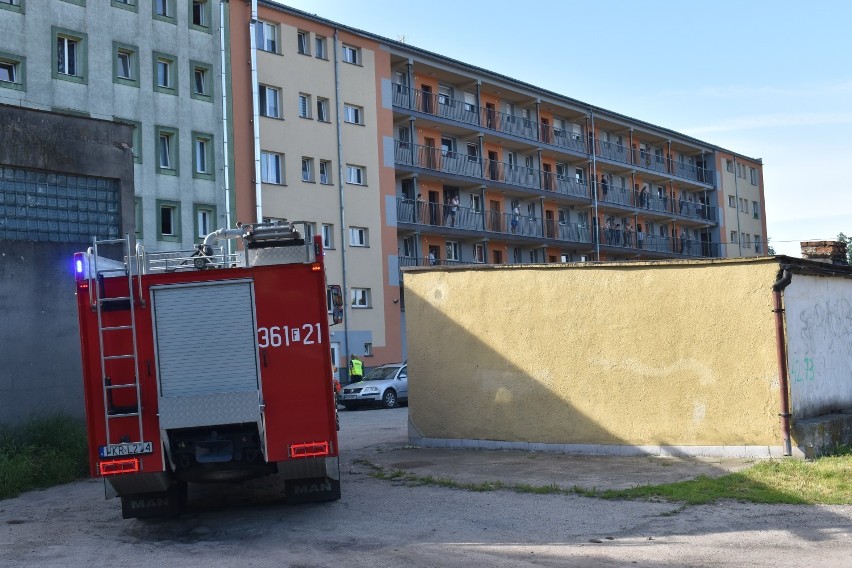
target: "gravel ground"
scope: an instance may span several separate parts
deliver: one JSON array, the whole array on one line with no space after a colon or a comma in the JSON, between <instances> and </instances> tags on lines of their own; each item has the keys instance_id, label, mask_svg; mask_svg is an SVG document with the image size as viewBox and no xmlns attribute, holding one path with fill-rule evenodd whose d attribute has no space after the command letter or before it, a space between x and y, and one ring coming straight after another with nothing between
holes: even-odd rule
<instances>
[{"instance_id":1,"label":"gravel ground","mask_svg":"<svg viewBox=\"0 0 852 568\"><path fill-rule=\"evenodd\" d=\"M705 506L682 507L678 504L590 499L578 496L521 494L510 491L476 492L436 487L414 487L369 477L369 463L462 481L491 480L532 483L619 485L634 477L642 482L720 473L747 466L742 462L674 461L668 464L649 458L601 458L587 461L577 457L469 450L423 451L407 447L407 409L369 410L341 413L342 499L334 503L286 506L279 481L272 477L239 486L209 486L190 492L190 511L173 520L121 520L119 501L103 499L103 482L90 480L30 493L0 503L0 567L174 566L189 567L403 567L644 566L765 566L852 567L852 506L770 506L727 502Z\"/></svg>"}]
</instances>

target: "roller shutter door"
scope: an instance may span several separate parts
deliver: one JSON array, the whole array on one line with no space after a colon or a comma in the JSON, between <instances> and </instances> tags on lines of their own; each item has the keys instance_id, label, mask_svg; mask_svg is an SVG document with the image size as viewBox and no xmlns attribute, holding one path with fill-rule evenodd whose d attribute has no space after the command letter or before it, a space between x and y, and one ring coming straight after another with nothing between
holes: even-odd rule
<instances>
[{"instance_id":1,"label":"roller shutter door","mask_svg":"<svg viewBox=\"0 0 852 568\"><path fill-rule=\"evenodd\" d=\"M153 289L153 299L160 397L180 397L203 394L258 391L258 379L256 337L251 282L229 282L194 286L167 286Z\"/></svg>"}]
</instances>

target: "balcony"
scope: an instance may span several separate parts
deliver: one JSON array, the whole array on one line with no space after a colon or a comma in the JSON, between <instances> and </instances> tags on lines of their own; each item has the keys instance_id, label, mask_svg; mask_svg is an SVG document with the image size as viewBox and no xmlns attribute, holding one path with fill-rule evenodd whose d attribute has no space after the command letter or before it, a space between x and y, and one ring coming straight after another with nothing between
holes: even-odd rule
<instances>
[{"instance_id":1,"label":"balcony","mask_svg":"<svg viewBox=\"0 0 852 568\"><path fill-rule=\"evenodd\" d=\"M641 255L648 252L657 253L674 258L681 257L719 257L719 244L687 238L672 238L655 235L643 234L641 238L635 230L628 231L621 228L605 228L599 228L597 236L599 244L605 252L627 252Z\"/></svg>"},{"instance_id":2,"label":"balcony","mask_svg":"<svg viewBox=\"0 0 852 568\"><path fill-rule=\"evenodd\" d=\"M698 201L690 201L686 199L672 199L665 195L632 190L624 187L608 185L605 192L603 183L597 183L600 193L599 201L601 205L611 204L640 209L667 215L678 215L692 219L716 223L717 208L705 205Z\"/></svg>"},{"instance_id":3,"label":"balcony","mask_svg":"<svg viewBox=\"0 0 852 568\"><path fill-rule=\"evenodd\" d=\"M559 241L590 244L590 233L587 227L576 224L562 223L537 217L489 210L477 211L467 207L456 207L454 212L449 204L410 200L397 198L397 222L428 227L437 227L474 232L480 236L484 234L501 235L510 237L545 238Z\"/></svg>"},{"instance_id":4,"label":"balcony","mask_svg":"<svg viewBox=\"0 0 852 568\"><path fill-rule=\"evenodd\" d=\"M505 113L489 107L484 108L445 96L410 88L398 83L392 83L393 106L436 116L452 122L479 126L496 132L574 152L578 154L589 154L589 149L585 136L526 118ZM590 138L588 144L594 143L594 151L597 157L619 163L642 168L662 174L705 184L715 185L714 171L669 158L661 154L639 149L634 150L627 146Z\"/></svg>"},{"instance_id":5,"label":"balcony","mask_svg":"<svg viewBox=\"0 0 852 568\"><path fill-rule=\"evenodd\" d=\"M564 195L590 199L589 189L586 181L555 174L553 172L515 165L455 152L448 152L435 147L421 145L395 140L395 162L399 164L466 177L481 183L486 180L528 189L544 190Z\"/></svg>"}]
</instances>

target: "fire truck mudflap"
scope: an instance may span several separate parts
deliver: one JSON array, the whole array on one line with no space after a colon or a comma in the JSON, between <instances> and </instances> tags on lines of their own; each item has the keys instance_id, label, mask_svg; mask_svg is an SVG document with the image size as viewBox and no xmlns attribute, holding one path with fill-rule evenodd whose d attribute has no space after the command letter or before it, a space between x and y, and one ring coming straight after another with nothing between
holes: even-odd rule
<instances>
[{"instance_id":1,"label":"fire truck mudflap","mask_svg":"<svg viewBox=\"0 0 852 568\"><path fill-rule=\"evenodd\" d=\"M123 263L109 262L100 257L98 246L122 241L94 241L92 250L75 256L91 472L107 480L107 493L121 497L124 518L172 515L178 513L186 500L188 483L235 481L278 472L289 503L340 499L339 465L327 314L325 277L320 239L307 244L290 224L262 224L215 232L191 253L147 253L139 246L131 256L129 237L125 239ZM243 236L245 256L215 255L211 245L217 238Z\"/></svg>"}]
</instances>

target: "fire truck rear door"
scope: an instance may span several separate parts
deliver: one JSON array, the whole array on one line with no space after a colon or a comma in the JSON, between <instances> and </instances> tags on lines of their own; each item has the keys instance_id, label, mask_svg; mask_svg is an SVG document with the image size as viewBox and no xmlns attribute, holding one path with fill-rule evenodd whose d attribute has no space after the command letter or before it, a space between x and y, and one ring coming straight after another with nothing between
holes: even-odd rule
<instances>
[{"instance_id":1,"label":"fire truck rear door","mask_svg":"<svg viewBox=\"0 0 852 568\"><path fill-rule=\"evenodd\" d=\"M253 422L261 423L258 356L253 286L249 279L200 283L167 285L152 287L156 363L158 372L160 428L167 429Z\"/></svg>"}]
</instances>

